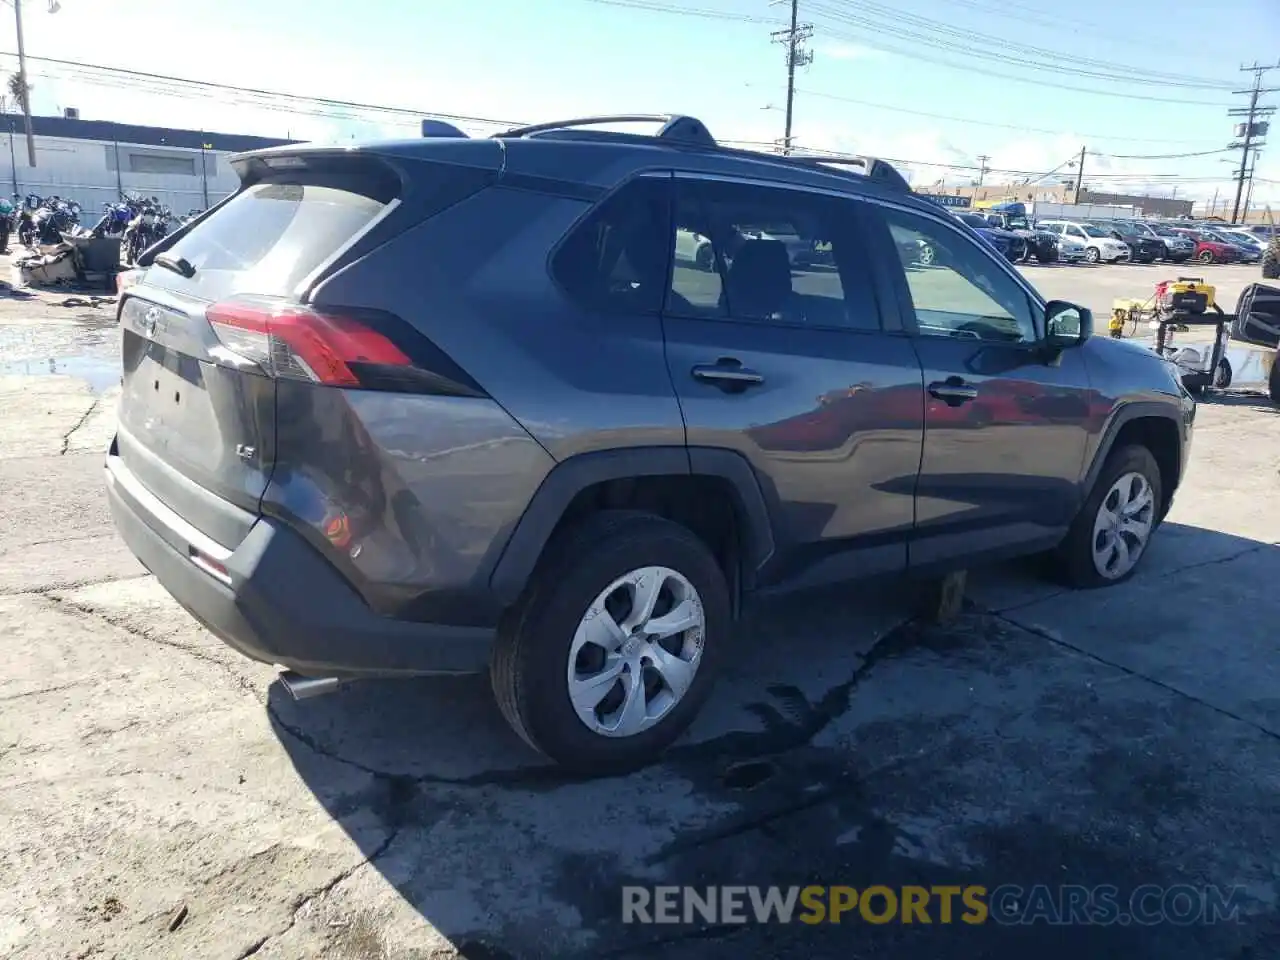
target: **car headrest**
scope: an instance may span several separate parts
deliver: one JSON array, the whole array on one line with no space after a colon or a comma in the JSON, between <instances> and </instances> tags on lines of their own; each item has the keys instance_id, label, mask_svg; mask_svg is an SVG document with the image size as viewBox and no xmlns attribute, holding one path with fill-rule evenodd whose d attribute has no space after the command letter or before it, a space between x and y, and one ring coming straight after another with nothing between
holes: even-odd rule
<instances>
[{"instance_id":1,"label":"car headrest","mask_svg":"<svg viewBox=\"0 0 1280 960\"><path fill-rule=\"evenodd\" d=\"M784 242L773 239L751 239L744 242L734 256L727 277L726 293L729 307L733 315L754 319L770 319L782 310L793 293L790 259Z\"/></svg>"}]
</instances>

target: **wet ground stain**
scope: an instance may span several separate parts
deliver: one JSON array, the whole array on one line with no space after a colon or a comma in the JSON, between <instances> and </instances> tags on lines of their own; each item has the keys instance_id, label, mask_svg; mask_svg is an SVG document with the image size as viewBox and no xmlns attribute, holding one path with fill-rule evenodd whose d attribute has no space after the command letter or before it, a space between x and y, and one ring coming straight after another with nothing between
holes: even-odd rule
<instances>
[{"instance_id":1,"label":"wet ground stain","mask_svg":"<svg viewBox=\"0 0 1280 960\"><path fill-rule=\"evenodd\" d=\"M1095 682L1108 668L1057 649L1043 638L972 607L947 627L910 622L887 634L849 677L812 697L787 684L769 685L748 709L760 726L674 747L658 765L632 776L686 784L712 807L733 811L706 826L690 826L640 862L612 850L558 853L556 868L545 880L546 898L572 908L596 938L590 950L569 952L531 941L529 928L481 930L443 930L466 956L505 958L759 957L829 960L879 957L938 960L1035 955L1040 960L1111 956L1173 960L1280 957L1280 925L1272 902L1253 905L1242 921L1207 925L1053 925L1046 923L871 924L856 918L837 925L681 923L663 926L624 925L620 892L625 885L795 885L970 887L1109 884L1125 892L1147 884L1230 884L1236 875L1265 875L1265 864L1229 864L1213 852L1220 846L1235 850L1250 830L1265 853L1275 837L1261 781L1236 790L1223 784L1240 771L1218 766L1198 737L1221 749L1256 732L1231 727L1231 736L1203 732L1222 719L1160 690L1139 705L1099 695ZM337 818L371 809L392 829L428 829L446 815L486 816L486 797L540 794L583 782L546 765L453 779L375 774L369 792L327 804ZM850 711L889 684L901 696L904 676L925 679L917 694L926 706L933 682L1019 685L1018 671L1036 671L1035 689L1008 706L985 698L974 712L902 709L884 717ZM308 731L273 714L286 744L307 743ZM428 899L417 905L426 920L434 920ZM618 803L626 803L626 778L619 778Z\"/></svg>"},{"instance_id":2,"label":"wet ground stain","mask_svg":"<svg viewBox=\"0 0 1280 960\"><path fill-rule=\"evenodd\" d=\"M0 376L46 377L51 376L71 376L86 382L93 393L100 393L119 385L122 379L119 360L83 355L70 357L54 357L38 360L23 360L0 362Z\"/></svg>"}]
</instances>

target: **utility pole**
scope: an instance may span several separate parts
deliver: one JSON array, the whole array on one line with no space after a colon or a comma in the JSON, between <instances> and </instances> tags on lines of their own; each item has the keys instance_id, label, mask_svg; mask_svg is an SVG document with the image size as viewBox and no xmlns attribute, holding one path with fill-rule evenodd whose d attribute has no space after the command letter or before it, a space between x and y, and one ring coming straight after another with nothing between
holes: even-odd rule
<instances>
[{"instance_id":1,"label":"utility pole","mask_svg":"<svg viewBox=\"0 0 1280 960\"><path fill-rule=\"evenodd\" d=\"M979 174L976 186L981 187L984 181L986 172L989 170L987 163L991 158L989 155L980 155L976 158L980 160Z\"/></svg>"},{"instance_id":2,"label":"utility pole","mask_svg":"<svg viewBox=\"0 0 1280 960\"><path fill-rule=\"evenodd\" d=\"M207 174L207 150L212 146L204 141L204 134L201 130L201 167L202 185L204 209L209 209L208 177Z\"/></svg>"},{"instance_id":3,"label":"utility pole","mask_svg":"<svg viewBox=\"0 0 1280 960\"><path fill-rule=\"evenodd\" d=\"M24 126L28 152L29 164L32 168L36 167L36 157L30 103L30 89L27 77L26 63L21 10L22 0L12 0L15 13L19 68L19 75L22 95L20 99L24 117Z\"/></svg>"},{"instance_id":4,"label":"utility pole","mask_svg":"<svg viewBox=\"0 0 1280 960\"><path fill-rule=\"evenodd\" d=\"M1080 197L1086 152L1086 147L1082 146L1078 162L1077 176L1074 193L1074 203L1080 204Z\"/></svg>"},{"instance_id":5,"label":"utility pole","mask_svg":"<svg viewBox=\"0 0 1280 960\"><path fill-rule=\"evenodd\" d=\"M1216 205L1219 194L1219 189L1216 185L1209 212L1209 216L1211 219L1216 211Z\"/></svg>"},{"instance_id":6,"label":"utility pole","mask_svg":"<svg viewBox=\"0 0 1280 960\"><path fill-rule=\"evenodd\" d=\"M772 32L773 41L781 43L786 47L787 80L787 89L784 136L781 144L783 155L790 155L792 148L793 116L796 68L806 66L813 62L813 53L803 47L803 43L813 36L813 25L799 23L798 0L790 0L790 25L788 29ZM786 0L774 0L775 5Z\"/></svg>"},{"instance_id":7,"label":"utility pole","mask_svg":"<svg viewBox=\"0 0 1280 960\"><path fill-rule=\"evenodd\" d=\"M1249 211L1250 207L1257 161L1261 151L1255 147L1251 163L1244 205L1244 222L1248 222Z\"/></svg>"},{"instance_id":8,"label":"utility pole","mask_svg":"<svg viewBox=\"0 0 1280 960\"><path fill-rule=\"evenodd\" d=\"M1259 107L1258 102L1260 95L1276 91L1280 88L1262 88L1264 74L1273 69L1280 69L1280 64L1261 66L1255 61L1254 66L1241 66L1240 71L1254 73L1254 81L1251 89L1232 91L1236 95L1249 95L1249 108L1235 108L1228 111L1229 116L1245 117L1244 123L1237 124L1234 135L1242 141L1230 144L1229 149L1240 149L1242 153L1240 166L1237 172L1237 189L1231 219L1232 224L1237 224L1244 187L1244 183L1250 167L1250 151L1259 149L1266 144L1264 140L1269 128L1269 122L1262 118L1271 116L1275 111L1275 107Z\"/></svg>"}]
</instances>

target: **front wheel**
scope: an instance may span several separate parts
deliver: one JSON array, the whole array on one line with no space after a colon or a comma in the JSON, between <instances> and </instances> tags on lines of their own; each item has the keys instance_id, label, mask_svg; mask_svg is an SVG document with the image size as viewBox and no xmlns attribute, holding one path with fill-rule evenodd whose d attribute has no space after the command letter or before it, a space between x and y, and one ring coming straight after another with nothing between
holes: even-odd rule
<instances>
[{"instance_id":1,"label":"front wheel","mask_svg":"<svg viewBox=\"0 0 1280 960\"><path fill-rule=\"evenodd\" d=\"M1041 264L1049 264L1055 262L1058 258L1056 254L1046 253L1042 252L1036 254L1037 261Z\"/></svg>"},{"instance_id":2,"label":"front wheel","mask_svg":"<svg viewBox=\"0 0 1280 960\"><path fill-rule=\"evenodd\" d=\"M652 762L688 727L708 694L730 630L730 599L725 577L707 546L685 527L653 515L629 511L607 511L593 515L554 542L536 571L525 599L499 633L491 667L492 688L505 718L527 743L565 767L592 774L625 772Z\"/></svg>"},{"instance_id":3,"label":"front wheel","mask_svg":"<svg viewBox=\"0 0 1280 960\"><path fill-rule=\"evenodd\" d=\"M1058 567L1067 582L1078 588L1096 588L1123 582L1133 575L1146 551L1150 538L1161 520L1162 480L1158 465L1150 450L1140 445L1129 445L1114 451L1109 455L1098 478L1055 554Z\"/></svg>"},{"instance_id":4,"label":"front wheel","mask_svg":"<svg viewBox=\"0 0 1280 960\"><path fill-rule=\"evenodd\" d=\"M1086 250L1085 259L1089 264L1096 264L1100 261L1101 257L1100 251L1096 247L1091 247Z\"/></svg>"}]
</instances>

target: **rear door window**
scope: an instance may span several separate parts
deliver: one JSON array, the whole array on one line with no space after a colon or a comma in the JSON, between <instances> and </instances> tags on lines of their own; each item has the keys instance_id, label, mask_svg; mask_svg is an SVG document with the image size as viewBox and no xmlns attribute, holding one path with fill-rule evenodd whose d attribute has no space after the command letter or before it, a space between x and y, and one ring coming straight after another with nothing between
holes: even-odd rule
<instances>
[{"instance_id":1,"label":"rear door window","mask_svg":"<svg viewBox=\"0 0 1280 960\"><path fill-rule=\"evenodd\" d=\"M386 207L389 198L361 190L357 182L350 184L337 183L271 182L258 183L239 193L166 251L172 258L185 258L196 270L190 279L163 268L151 268L147 275L147 283L211 301L242 293L289 296L298 284L372 223Z\"/></svg>"},{"instance_id":2,"label":"rear door window","mask_svg":"<svg viewBox=\"0 0 1280 960\"><path fill-rule=\"evenodd\" d=\"M682 179L676 189L674 262L666 313L696 319L732 319L791 326L868 330L880 330L880 316L872 285L867 244L862 234L852 200L758 185Z\"/></svg>"}]
</instances>

